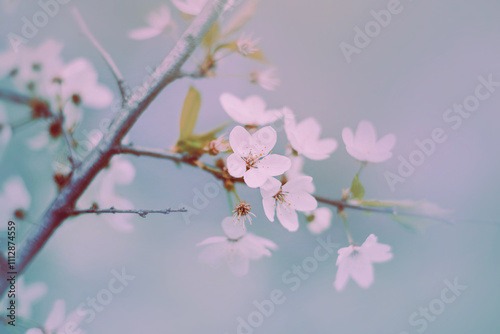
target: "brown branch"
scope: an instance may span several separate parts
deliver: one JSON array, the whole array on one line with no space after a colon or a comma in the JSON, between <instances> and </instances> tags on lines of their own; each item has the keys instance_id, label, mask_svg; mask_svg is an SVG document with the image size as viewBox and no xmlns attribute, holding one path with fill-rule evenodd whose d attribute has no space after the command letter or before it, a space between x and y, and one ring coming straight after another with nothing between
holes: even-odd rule
<instances>
[{"instance_id":1,"label":"brown branch","mask_svg":"<svg viewBox=\"0 0 500 334\"><path fill-rule=\"evenodd\" d=\"M30 98L22 94L8 90L2 89L0 89L0 99L2 99L10 102L19 104L28 105L30 104Z\"/></svg>"},{"instance_id":2,"label":"brown branch","mask_svg":"<svg viewBox=\"0 0 500 334\"><path fill-rule=\"evenodd\" d=\"M217 178L217 179L230 181L234 183L244 183L243 178L234 178L222 170L208 166L201 162L188 156L184 156L157 149L151 149L133 146L123 146L116 149L116 152L120 154L129 154L137 156L144 156L173 161L177 163L185 164L199 168L208 172ZM448 224L452 224L454 221L438 217L412 212L400 211L395 207L388 207L384 208L380 207L373 207L351 203L341 199L335 200L326 198L319 196L314 196L318 202L336 207L340 211L347 209L393 215L411 217L434 220Z\"/></svg>"},{"instance_id":3,"label":"brown branch","mask_svg":"<svg viewBox=\"0 0 500 334\"><path fill-rule=\"evenodd\" d=\"M73 172L68 182L54 200L20 246L18 254L18 272L21 273L43 247L62 222L70 216L70 211L75 205L77 201L98 173L109 164L110 160L115 153L115 149L148 106L165 87L177 78L181 68L199 44L206 33L217 19L227 0L209 0L200 14L195 18L168 55L149 77L145 80L142 86L129 98L124 106L116 114L107 132L96 146ZM7 283L4 279L0 284L0 296L4 294L7 288Z\"/></svg>"}]
</instances>

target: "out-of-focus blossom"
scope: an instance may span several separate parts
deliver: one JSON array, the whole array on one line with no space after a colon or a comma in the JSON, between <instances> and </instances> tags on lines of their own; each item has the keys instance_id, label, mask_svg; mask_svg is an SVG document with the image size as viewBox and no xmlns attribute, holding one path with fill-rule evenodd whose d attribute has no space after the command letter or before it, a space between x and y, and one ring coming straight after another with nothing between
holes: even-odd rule
<instances>
[{"instance_id":1,"label":"out-of-focus blossom","mask_svg":"<svg viewBox=\"0 0 500 334\"><path fill-rule=\"evenodd\" d=\"M176 27L175 23L172 19L171 15L170 10L167 5L162 5L157 9L153 11L147 16L147 20L148 26L132 30L128 34L129 37L133 39L142 40L149 39L157 36L165 32L172 31Z\"/></svg>"},{"instance_id":2,"label":"out-of-focus blossom","mask_svg":"<svg viewBox=\"0 0 500 334\"><path fill-rule=\"evenodd\" d=\"M226 152L230 150L230 145L226 138L226 135L222 135L217 138L216 139L209 142L206 148L206 151L211 155L217 155L222 152Z\"/></svg>"},{"instance_id":3,"label":"out-of-focus blossom","mask_svg":"<svg viewBox=\"0 0 500 334\"><path fill-rule=\"evenodd\" d=\"M235 224L232 217L227 217L222 222L222 227L226 235L207 238L203 241L197 244L197 246L206 246L200 254L199 260L213 267L218 267L225 262L233 274L237 276L243 276L247 274L249 270L249 261L259 259L264 256L271 256L270 250L277 250L277 245L272 241L247 232L244 224Z\"/></svg>"},{"instance_id":4,"label":"out-of-focus blossom","mask_svg":"<svg viewBox=\"0 0 500 334\"><path fill-rule=\"evenodd\" d=\"M113 100L113 94L109 88L99 83L98 78L98 73L90 62L83 58L78 58L65 65L61 72L56 74L55 78L51 87L51 93L54 95L59 95L63 102L70 101L74 106L84 105L92 108L99 109L106 108L110 106Z\"/></svg>"},{"instance_id":5,"label":"out-of-focus blossom","mask_svg":"<svg viewBox=\"0 0 500 334\"><path fill-rule=\"evenodd\" d=\"M323 160L328 158L333 151L337 148L337 144L336 140L330 138L324 139L320 139L321 127L319 123L313 118L308 118L297 124L293 113L290 109L286 108L283 112L285 114L284 121L287 137L293 149L297 152L312 160Z\"/></svg>"},{"instance_id":6,"label":"out-of-focus blossom","mask_svg":"<svg viewBox=\"0 0 500 334\"><path fill-rule=\"evenodd\" d=\"M8 75L13 79L15 84L21 91L41 95L45 94L45 87L47 87L56 75L62 68L64 64L60 54L63 48L63 44L52 39L48 39L43 43L35 48L27 46L20 48L17 53L12 49L0 54L0 78L4 77Z\"/></svg>"},{"instance_id":7,"label":"out-of-focus blossom","mask_svg":"<svg viewBox=\"0 0 500 334\"><path fill-rule=\"evenodd\" d=\"M21 177L17 176L11 176L4 184L1 192L0 193L0 231L6 229L10 219L16 219L20 220L24 219L31 204L31 197Z\"/></svg>"},{"instance_id":8,"label":"out-of-focus blossom","mask_svg":"<svg viewBox=\"0 0 500 334\"><path fill-rule=\"evenodd\" d=\"M282 186L281 182L274 178L269 178L267 182L260 188L263 199L263 205L266 216L272 222L274 221L275 211L280 222L285 228L291 232L297 231L299 225L298 216L296 211L310 211L317 208L317 201L308 191L311 187L312 177L305 176L290 180Z\"/></svg>"},{"instance_id":9,"label":"out-of-focus blossom","mask_svg":"<svg viewBox=\"0 0 500 334\"><path fill-rule=\"evenodd\" d=\"M60 299L55 302L51 311L44 325L43 329L37 328L32 328L27 331L26 334L42 334L46 333L55 334L66 334L69 328L71 328L71 333L78 334L85 334L85 332L77 327L79 327L87 313L76 310L66 316L66 305L64 301Z\"/></svg>"},{"instance_id":10,"label":"out-of-focus blossom","mask_svg":"<svg viewBox=\"0 0 500 334\"><path fill-rule=\"evenodd\" d=\"M257 188L264 184L268 178L282 174L290 168L290 159L281 155L273 154L269 154L275 145L277 140L277 135L275 130L269 126L263 128L251 135L247 130L240 126L236 126L230 133L230 145L234 152L228 157L227 162L228 171L231 176L238 178L243 177L246 184L252 188Z\"/></svg>"},{"instance_id":11,"label":"out-of-focus blossom","mask_svg":"<svg viewBox=\"0 0 500 334\"><path fill-rule=\"evenodd\" d=\"M243 33L237 41L238 52L243 56L247 56L256 52L260 50L257 46L258 42L259 43L260 39L253 39L252 35L248 35L244 33Z\"/></svg>"},{"instance_id":12,"label":"out-of-focus blossom","mask_svg":"<svg viewBox=\"0 0 500 334\"><path fill-rule=\"evenodd\" d=\"M276 89L280 84L280 80L278 76L277 77L277 72L275 68L270 68L265 70L259 71L261 70L255 70L250 73L250 79L251 83L256 84L267 90L272 91L276 90Z\"/></svg>"},{"instance_id":13,"label":"out-of-focus blossom","mask_svg":"<svg viewBox=\"0 0 500 334\"><path fill-rule=\"evenodd\" d=\"M180 11L185 14L197 16L195 15L198 15L206 4L208 0L172 0L173 5ZM226 5L225 4L224 10L226 10L233 6L235 0L229 0Z\"/></svg>"},{"instance_id":14,"label":"out-of-focus blossom","mask_svg":"<svg viewBox=\"0 0 500 334\"><path fill-rule=\"evenodd\" d=\"M367 288L373 283L374 279L373 263L386 262L392 258L391 248L389 245L378 243L375 235L371 234L360 247L352 245L338 250L338 258L336 264L338 268L334 285L337 291L343 290L347 283L350 276L360 287Z\"/></svg>"},{"instance_id":15,"label":"out-of-focus blossom","mask_svg":"<svg viewBox=\"0 0 500 334\"><path fill-rule=\"evenodd\" d=\"M4 108L2 104L0 102L0 161L6 148L11 138L12 132L10 125L9 127L7 116Z\"/></svg>"},{"instance_id":16,"label":"out-of-focus blossom","mask_svg":"<svg viewBox=\"0 0 500 334\"><path fill-rule=\"evenodd\" d=\"M47 288L46 284L40 282L34 283L30 285L25 285L23 276L16 283L16 312L18 316L28 319L31 317L32 309L33 304L38 300L42 298L47 292ZM1 304L2 309L6 308L9 301L6 294Z\"/></svg>"},{"instance_id":17,"label":"out-of-focus blossom","mask_svg":"<svg viewBox=\"0 0 500 334\"><path fill-rule=\"evenodd\" d=\"M331 224L331 220L333 215L331 210L325 207L321 207L311 212L307 212L305 213L307 217L308 222L307 227L311 233L316 234L320 234L329 228Z\"/></svg>"},{"instance_id":18,"label":"out-of-focus blossom","mask_svg":"<svg viewBox=\"0 0 500 334\"><path fill-rule=\"evenodd\" d=\"M376 131L372 123L365 121L361 121L358 125L355 136L351 129L347 127L343 129L342 134L343 140L346 146L346 149L349 154L356 159L363 162L369 162L376 163L386 161L392 157L392 150L396 142L396 138L394 134L388 134L377 141Z\"/></svg>"},{"instance_id":19,"label":"out-of-focus blossom","mask_svg":"<svg viewBox=\"0 0 500 334\"><path fill-rule=\"evenodd\" d=\"M235 121L243 125L252 126L262 126L276 121L283 117L283 112L280 110L266 110L266 103L260 96L251 96L243 100L229 93L223 93L220 97L220 102L223 108L230 117Z\"/></svg>"}]
</instances>

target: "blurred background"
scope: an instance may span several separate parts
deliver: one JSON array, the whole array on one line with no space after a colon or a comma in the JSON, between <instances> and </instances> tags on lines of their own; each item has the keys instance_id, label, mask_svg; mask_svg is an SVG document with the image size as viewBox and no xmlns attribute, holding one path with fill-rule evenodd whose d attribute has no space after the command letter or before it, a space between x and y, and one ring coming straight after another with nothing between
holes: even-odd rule
<instances>
[{"instance_id":1,"label":"blurred background","mask_svg":"<svg viewBox=\"0 0 500 334\"><path fill-rule=\"evenodd\" d=\"M65 299L69 312L107 288L115 269L136 277L82 328L89 333L238 333L239 317L246 320L256 309L254 302L269 299L274 288L282 291L286 299L258 327L242 333L418 333L499 333L498 312L500 307L499 230L499 176L498 132L500 91L492 95L455 130L442 119L446 110L475 92L479 76L500 81L499 57L500 53L500 2L489 0L443 0L438 2L400 0L400 12L348 62L340 47L342 42L354 45L355 29L375 20L370 12L385 9L394 1L298 0L262 0L254 17L243 30L262 38L259 44L269 61L276 66L282 83L274 93L250 83L244 76L254 69L266 69L265 65L233 55L220 63L217 79L178 80L161 93L130 132L130 140L137 145L169 149L177 141L180 112L188 86L193 84L203 93L197 132L208 131L229 120L219 103L220 93L229 92L243 98L253 94L261 95L271 108L290 107L300 120L313 115L323 125L323 136L337 138L340 146L328 161L306 161L305 173L314 177L318 195L339 199L342 188L347 188L360 165L346 152L340 136L344 126L356 127L360 120L371 120L380 135L392 132L398 139L392 160L365 168L361 178L369 199L426 199L454 211L455 225L435 224L421 233L411 233L384 215L349 212L352 237L361 244L371 232L393 248L394 260L375 266L375 283L366 291L352 282L340 293L333 288L336 256L331 256L294 291L282 279L283 274L312 255L319 241L302 225L298 232L289 233L278 223L265 220L259 191L240 188L239 192L253 207L257 216L250 230L277 243L280 249L270 257L252 263L248 276L235 278L225 266L215 270L196 261L200 249L194 245L209 236L224 235L219 224L228 213L227 201L222 191L186 223L182 215L133 217L134 233L120 233L111 227L103 216L83 216L65 222L25 273L25 283L45 282L49 293L34 305L33 320L43 324L56 298ZM166 2L181 31L188 25L170 1L73 1L60 6L60 10L27 44L36 47L49 37L64 42L63 58L68 61L81 56L90 60L99 71L100 80L118 94L112 75L88 40L80 32L69 10L76 5L99 41L111 54L132 88L137 86L170 50L175 40L165 35L141 42L127 38L128 31L144 25L147 14ZM137 170L132 184L118 188L119 194L133 202L136 208L193 206L194 195L216 180L209 174L184 166L147 158L128 158ZM34 224L56 193L52 178L51 162L56 154L30 151L25 144L34 128L28 127L15 134L0 164L0 184L13 175L22 175L33 198L29 217ZM407 159L417 147L414 141L429 138L435 128L443 128L448 138L413 174L391 191L383 174L398 171L398 155ZM447 281L456 280L467 289L424 326L410 325L409 317L440 297ZM20 33L24 17L30 17L42 8L35 2L20 1L16 11L0 18L0 50L8 50L7 33ZM101 119L113 117L112 111L85 110L84 120L76 134L76 138L99 128ZM347 243L341 220L334 216L331 228L322 235L345 247ZM286 141L281 131L279 148ZM232 16L228 12L221 25Z\"/></svg>"}]
</instances>

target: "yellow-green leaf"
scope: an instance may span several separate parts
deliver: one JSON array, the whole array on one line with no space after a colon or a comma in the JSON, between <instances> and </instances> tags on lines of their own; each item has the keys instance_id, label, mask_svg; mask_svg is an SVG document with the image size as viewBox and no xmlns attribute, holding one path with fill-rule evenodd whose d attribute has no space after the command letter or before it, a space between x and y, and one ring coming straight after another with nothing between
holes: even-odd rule
<instances>
[{"instance_id":1,"label":"yellow-green leaf","mask_svg":"<svg viewBox=\"0 0 500 334\"><path fill-rule=\"evenodd\" d=\"M220 29L219 25L216 21L209 30L204 37L202 41L202 45L209 50L217 43L220 33Z\"/></svg>"},{"instance_id":2,"label":"yellow-green leaf","mask_svg":"<svg viewBox=\"0 0 500 334\"><path fill-rule=\"evenodd\" d=\"M360 183L358 174L357 173L352 182L350 190L353 196L353 199L360 200L362 200L365 194L365 190L362 184Z\"/></svg>"},{"instance_id":3,"label":"yellow-green leaf","mask_svg":"<svg viewBox=\"0 0 500 334\"><path fill-rule=\"evenodd\" d=\"M199 111L201 104L201 96L198 90L192 86L191 86L185 99L181 116L180 125L180 134L179 141L189 138L192 134L197 121Z\"/></svg>"}]
</instances>

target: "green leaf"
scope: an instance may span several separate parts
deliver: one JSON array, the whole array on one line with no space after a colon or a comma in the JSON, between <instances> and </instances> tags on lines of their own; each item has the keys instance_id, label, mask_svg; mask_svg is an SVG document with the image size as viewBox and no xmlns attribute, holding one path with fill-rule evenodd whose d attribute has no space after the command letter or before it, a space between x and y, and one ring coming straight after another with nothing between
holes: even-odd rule
<instances>
[{"instance_id":1,"label":"green leaf","mask_svg":"<svg viewBox=\"0 0 500 334\"><path fill-rule=\"evenodd\" d=\"M352 182L350 190L353 196L353 199L360 200L362 200L365 194L365 190L362 184L360 183L358 174L357 173Z\"/></svg>"},{"instance_id":2,"label":"green leaf","mask_svg":"<svg viewBox=\"0 0 500 334\"><path fill-rule=\"evenodd\" d=\"M209 30L204 37L202 41L202 45L210 51L214 44L218 41L220 33L220 29L219 25L216 21Z\"/></svg>"},{"instance_id":3,"label":"green leaf","mask_svg":"<svg viewBox=\"0 0 500 334\"><path fill-rule=\"evenodd\" d=\"M227 125L227 123L217 128L206 133L198 135L192 135L182 140L179 140L176 145L177 149L181 152L187 153L194 156L200 156L205 153L204 149L209 142L217 138L217 133L223 130Z\"/></svg>"},{"instance_id":4,"label":"green leaf","mask_svg":"<svg viewBox=\"0 0 500 334\"><path fill-rule=\"evenodd\" d=\"M218 45L214 50L214 54L215 53L220 50L226 49L231 51L233 52L237 52L238 50L238 46L236 41L231 41L233 42L230 42ZM252 53L247 56L243 56L245 57L262 62L267 62L267 60L263 54L261 50L257 50L256 52Z\"/></svg>"},{"instance_id":5,"label":"green leaf","mask_svg":"<svg viewBox=\"0 0 500 334\"><path fill-rule=\"evenodd\" d=\"M197 121L199 111L201 104L201 96L198 90L191 86L185 99L182 111L180 123L180 134L179 141L189 138L192 134Z\"/></svg>"}]
</instances>

